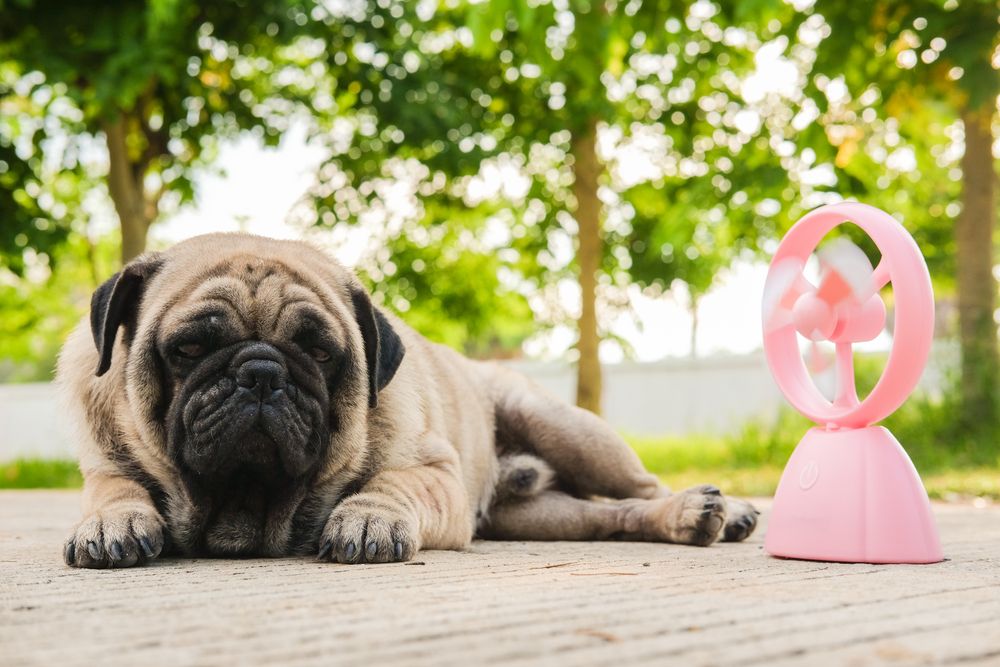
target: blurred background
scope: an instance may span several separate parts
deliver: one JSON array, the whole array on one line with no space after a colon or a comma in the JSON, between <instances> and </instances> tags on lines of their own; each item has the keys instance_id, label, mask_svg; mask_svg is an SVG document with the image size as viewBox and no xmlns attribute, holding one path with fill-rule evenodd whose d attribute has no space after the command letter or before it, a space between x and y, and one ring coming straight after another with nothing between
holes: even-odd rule
<instances>
[{"instance_id":1,"label":"blurred background","mask_svg":"<svg viewBox=\"0 0 1000 667\"><path fill-rule=\"evenodd\" d=\"M1000 380L997 249L1000 61L998 4L993 0L840 1L836 0L673 0L321 1L0 1L0 486L73 486L80 483L50 382L60 342L88 308L91 292L131 257L200 233L237 230L311 241L357 270L378 300L428 337L475 357L504 359L562 396L611 420L652 468L675 486L710 480L735 493L771 494L786 459L809 424L785 406L762 360L759 306L767 262L783 232L808 209L848 197L895 214L920 244L932 274L937 300L937 341L920 390L886 423L910 452L935 498L1000 499ZM891 329L855 352L861 391L876 382L892 340ZM816 382L830 390L829 350L803 347Z\"/></svg>"}]
</instances>

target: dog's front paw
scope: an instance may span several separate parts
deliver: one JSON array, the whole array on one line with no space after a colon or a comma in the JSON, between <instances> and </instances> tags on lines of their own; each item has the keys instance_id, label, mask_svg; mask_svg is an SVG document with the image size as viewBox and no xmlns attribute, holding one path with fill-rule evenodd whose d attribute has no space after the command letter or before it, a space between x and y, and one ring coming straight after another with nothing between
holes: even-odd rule
<instances>
[{"instance_id":1,"label":"dog's front paw","mask_svg":"<svg viewBox=\"0 0 1000 667\"><path fill-rule=\"evenodd\" d=\"M349 564L399 562L411 559L419 547L416 539L417 531L412 521L401 512L392 508L392 501L379 495L362 493L349 498L333 510L320 539L318 559Z\"/></svg>"},{"instance_id":2,"label":"dog's front paw","mask_svg":"<svg viewBox=\"0 0 1000 667\"><path fill-rule=\"evenodd\" d=\"M753 533L757 525L759 513L750 503L743 500L726 497L727 517L722 540L729 542L743 541Z\"/></svg>"},{"instance_id":3,"label":"dog's front paw","mask_svg":"<svg viewBox=\"0 0 1000 667\"><path fill-rule=\"evenodd\" d=\"M64 545L64 560L70 566L84 568L102 568L131 567L157 557L164 546L164 522L156 511L144 505L123 505L105 508L85 518L76 528L74 533Z\"/></svg>"},{"instance_id":4,"label":"dog's front paw","mask_svg":"<svg viewBox=\"0 0 1000 667\"><path fill-rule=\"evenodd\" d=\"M718 488L708 485L702 485L672 495L666 498L649 501L654 504L646 519L646 532L656 539L674 543L707 546L717 540L726 522L726 502Z\"/></svg>"}]
</instances>

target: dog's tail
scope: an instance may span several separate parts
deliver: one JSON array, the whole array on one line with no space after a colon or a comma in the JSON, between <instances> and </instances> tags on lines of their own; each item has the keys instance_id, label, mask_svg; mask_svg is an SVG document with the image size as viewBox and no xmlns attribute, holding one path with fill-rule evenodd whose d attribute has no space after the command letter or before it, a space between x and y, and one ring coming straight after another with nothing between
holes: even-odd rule
<instances>
[{"instance_id":1,"label":"dog's tail","mask_svg":"<svg viewBox=\"0 0 1000 667\"><path fill-rule=\"evenodd\" d=\"M526 498L534 496L550 487L554 477L554 471L547 463L538 457L527 454L507 454L499 456L499 473L494 498L494 505L518 498Z\"/></svg>"}]
</instances>

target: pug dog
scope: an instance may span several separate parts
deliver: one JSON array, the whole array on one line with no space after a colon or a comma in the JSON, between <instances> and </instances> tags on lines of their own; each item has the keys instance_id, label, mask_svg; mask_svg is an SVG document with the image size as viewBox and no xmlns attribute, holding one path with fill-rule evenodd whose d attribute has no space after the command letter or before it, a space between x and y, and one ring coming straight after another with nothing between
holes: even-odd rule
<instances>
[{"instance_id":1,"label":"pug dog","mask_svg":"<svg viewBox=\"0 0 1000 667\"><path fill-rule=\"evenodd\" d=\"M705 546L719 539L743 540L755 529L757 512L746 502L725 498L709 484L673 494L644 469L636 454L597 415L562 402L502 365L471 360L446 347L429 342L392 315L376 307L354 274L306 243L238 234L200 236L132 261L94 292L90 314L70 335L59 357L57 379L74 423L83 478L83 517L64 546L65 563L82 568L126 567L146 563L162 554L225 557L311 555L321 560L349 564L406 561L421 549L463 549L475 537L517 540L646 540Z\"/></svg>"}]
</instances>

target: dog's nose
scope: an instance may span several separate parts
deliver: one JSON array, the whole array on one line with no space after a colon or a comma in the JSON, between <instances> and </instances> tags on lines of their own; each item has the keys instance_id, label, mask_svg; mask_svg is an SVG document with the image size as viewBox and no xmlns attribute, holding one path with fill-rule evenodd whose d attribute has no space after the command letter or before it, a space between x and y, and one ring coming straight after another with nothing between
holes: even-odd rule
<instances>
[{"instance_id":1,"label":"dog's nose","mask_svg":"<svg viewBox=\"0 0 1000 667\"><path fill-rule=\"evenodd\" d=\"M264 400L269 398L277 391L286 388L286 371L281 364L273 360L257 359L252 359L243 363L238 370L236 378L238 384L255 392L259 399Z\"/></svg>"}]
</instances>

